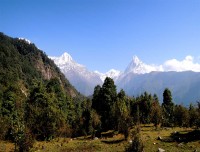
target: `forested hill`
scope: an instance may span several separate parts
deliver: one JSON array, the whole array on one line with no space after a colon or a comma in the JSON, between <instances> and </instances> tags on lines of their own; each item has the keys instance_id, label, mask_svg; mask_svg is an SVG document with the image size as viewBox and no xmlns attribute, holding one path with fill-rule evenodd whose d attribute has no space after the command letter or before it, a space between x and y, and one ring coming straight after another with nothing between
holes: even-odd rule
<instances>
[{"instance_id":1,"label":"forested hill","mask_svg":"<svg viewBox=\"0 0 200 152\"><path fill-rule=\"evenodd\" d=\"M60 83L66 94L71 97L77 97L80 95L64 76L59 69L54 63L53 61L49 59L45 53L37 48L34 44L29 42L24 39L14 38L7 36L2 33L0 33L0 89L0 95L4 91L11 85L16 87L17 86L18 91L21 91L26 97L29 93L29 90L33 84L37 82L37 81L41 81L44 82L53 79L57 79Z\"/></svg>"}]
</instances>

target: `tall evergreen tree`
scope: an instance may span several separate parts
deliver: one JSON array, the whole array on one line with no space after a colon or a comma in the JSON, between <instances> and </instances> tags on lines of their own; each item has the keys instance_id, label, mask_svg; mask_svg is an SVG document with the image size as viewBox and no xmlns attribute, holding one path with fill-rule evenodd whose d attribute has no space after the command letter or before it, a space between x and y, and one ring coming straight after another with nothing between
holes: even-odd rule
<instances>
[{"instance_id":1,"label":"tall evergreen tree","mask_svg":"<svg viewBox=\"0 0 200 152\"><path fill-rule=\"evenodd\" d=\"M102 127L103 130L111 129L115 126L113 126L113 121L114 121L112 117L114 115L112 109L113 106L115 101L116 101L117 94L116 87L112 78L107 77L104 82L101 89L99 86L95 87L93 98L92 102L93 100L92 106L101 117Z\"/></svg>"},{"instance_id":2,"label":"tall evergreen tree","mask_svg":"<svg viewBox=\"0 0 200 152\"><path fill-rule=\"evenodd\" d=\"M156 128L157 128L161 121L161 112L162 114L161 109L158 98L156 94L154 94L153 99L153 101L151 109L151 121L154 125Z\"/></svg>"},{"instance_id":3,"label":"tall evergreen tree","mask_svg":"<svg viewBox=\"0 0 200 152\"><path fill-rule=\"evenodd\" d=\"M95 86L92 100L92 108L96 110L98 114L99 113L100 114L102 104L101 106L102 102L101 104L101 87L102 86L98 85L96 86Z\"/></svg>"},{"instance_id":4,"label":"tall evergreen tree","mask_svg":"<svg viewBox=\"0 0 200 152\"><path fill-rule=\"evenodd\" d=\"M172 96L171 91L167 88L166 88L163 93L163 101L162 105L163 115L163 121L162 125L165 126L173 126L174 124L174 104L172 100Z\"/></svg>"},{"instance_id":5,"label":"tall evergreen tree","mask_svg":"<svg viewBox=\"0 0 200 152\"><path fill-rule=\"evenodd\" d=\"M116 129L120 132L124 134L125 138L126 139L127 139L129 132L129 128L132 124L132 123L131 119L132 120L130 116L130 103L127 98L125 93L124 90L122 90L118 93L117 100L114 104L114 113L115 115L114 116L117 129L116 127Z\"/></svg>"}]
</instances>

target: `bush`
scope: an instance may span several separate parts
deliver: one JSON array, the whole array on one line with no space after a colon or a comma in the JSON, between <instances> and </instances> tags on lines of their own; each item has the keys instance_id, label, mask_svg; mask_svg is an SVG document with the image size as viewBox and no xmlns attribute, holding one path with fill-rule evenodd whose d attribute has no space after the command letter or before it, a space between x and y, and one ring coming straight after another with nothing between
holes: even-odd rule
<instances>
[{"instance_id":1,"label":"bush","mask_svg":"<svg viewBox=\"0 0 200 152\"><path fill-rule=\"evenodd\" d=\"M9 123L8 119L4 118L5 117L0 117L0 140L4 140L5 139L7 134L8 134L9 128Z\"/></svg>"},{"instance_id":2,"label":"bush","mask_svg":"<svg viewBox=\"0 0 200 152\"><path fill-rule=\"evenodd\" d=\"M134 131L131 132L132 140L129 141L133 141L129 143L131 144L126 148L126 152L143 152L144 147L143 142L141 139L140 134L140 128L141 127L137 126Z\"/></svg>"},{"instance_id":3,"label":"bush","mask_svg":"<svg viewBox=\"0 0 200 152\"><path fill-rule=\"evenodd\" d=\"M27 152L32 148L35 141L35 139L33 135L30 131L29 129L26 129L23 135L17 143L19 150L19 152Z\"/></svg>"}]
</instances>

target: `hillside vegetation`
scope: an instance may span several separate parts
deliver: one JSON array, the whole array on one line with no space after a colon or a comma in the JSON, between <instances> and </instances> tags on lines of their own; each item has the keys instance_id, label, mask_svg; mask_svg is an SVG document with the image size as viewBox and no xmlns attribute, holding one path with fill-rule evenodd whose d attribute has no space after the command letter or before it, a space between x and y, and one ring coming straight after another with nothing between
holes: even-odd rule
<instances>
[{"instance_id":1,"label":"hillside vegetation","mask_svg":"<svg viewBox=\"0 0 200 152\"><path fill-rule=\"evenodd\" d=\"M18 145L23 146L17 148L26 150L25 145L21 144L27 142L27 147L31 146L31 141L25 141L28 140L48 140L62 133L62 128L75 128L76 123L80 116L81 110L81 106L86 99L80 94L76 90L63 75L53 61L49 59L45 53L40 50L33 44L28 42L24 39L12 38L0 33L0 122L0 139L13 141ZM76 134L76 132L69 131L70 136Z\"/></svg>"},{"instance_id":2,"label":"hillside vegetation","mask_svg":"<svg viewBox=\"0 0 200 152\"><path fill-rule=\"evenodd\" d=\"M170 149L169 146L174 147L178 144L182 143L180 147L187 149L192 149L199 144L195 141L199 141L200 113L200 101L195 105L190 104L189 107L174 104L171 91L167 88L164 89L162 94L164 102L160 103L156 94L152 95L147 92L141 94L136 97L128 97L123 89L118 92L113 79L107 77L102 86L98 85L94 88L92 99L88 99L79 94L64 77L60 71L50 59L40 50L33 44L28 43L26 40L8 37L0 33L0 127L0 135L1 145L11 146L12 150L21 152L33 150L62 151L124 151L129 152L131 151L138 152L155 150L150 146L154 145L155 149L161 146L169 150L175 151L181 150L178 148ZM176 133L175 127L193 128L184 133L180 128ZM166 127L171 132L165 132ZM146 126L153 123L153 126L148 127ZM193 144L185 144L195 142L193 147ZM130 141L128 145L126 141Z\"/></svg>"}]
</instances>

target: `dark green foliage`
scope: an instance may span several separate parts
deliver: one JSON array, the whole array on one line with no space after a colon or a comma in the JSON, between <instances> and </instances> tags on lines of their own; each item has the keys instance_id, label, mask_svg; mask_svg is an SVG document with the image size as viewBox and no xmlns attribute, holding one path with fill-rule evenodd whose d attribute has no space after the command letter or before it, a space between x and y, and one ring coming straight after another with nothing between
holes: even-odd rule
<instances>
[{"instance_id":1,"label":"dark green foliage","mask_svg":"<svg viewBox=\"0 0 200 152\"><path fill-rule=\"evenodd\" d=\"M185 127L189 127L189 114L188 109L184 107L181 105L176 105L175 107L174 114L174 118L175 118L174 122L176 126Z\"/></svg>"},{"instance_id":2,"label":"dark green foliage","mask_svg":"<svg viewBox=\"0 0 200 152\"><path fill-rule=\"evenodd\" d=\"M200 101L197 101L197 109L198 119L196 121L196 125L198 129L200 126Z\"/></svg>"},{"instance_id":3,"label":"dark green foliage","mask_svg":"<svg viewBox=\"0 0 200 152\"><path fill-rule=\"evenodd\" d=\"M3 94L2 110L2 115L4 116L13 117L15 109L15 105L16 99L15 89L13 87L9 87L8 90L7 88Z\"/></svg>"},{"instance_id":4,"label":"dark green foliage","mask_svg":"<svg viewBox=\"0 0 200 152\"><path fill-rule=\"evenodd\" d=\"M6 139L6 135L7 135L10 128L10 123L9 118L1 116L0 117L0 140L5 140Z\"/></svg>"},{"instance_id":5,"label":"dark green foliage","mask_svg":"<svg viewBox=\"0 0 200 152\"><path fill-rule=\"evenodd\" d=\"M95 110L91 110L90 113L89 128L89 132L92 136L93 139L95 136L99 136L99 134L101 127L101 122L100 117L96 112Z\"/></svg>"},{"instance_id":6,"label":"dark green foliage","mask_svg":"<svg viewBox=\"0 0 200 152\"><path fill-rule=\"evenodd\" d=\"M190 103L189 110L189 125L190 127L197 126L198 118L199 118L199 114L196 107L195 107L191 104Z\"/></svg>"},{"instance_id":7,"label":"dark green foliage","mask_svg":"<svg viewBox=\"0 0 200 152\"><path fill-rule=\"evenodd\" d=\"M60 104L55 96L50 93L47 93L45 86L40 82L33 88L34 89L30 92L30 96L27 102L25 110L25 119L27 123L28 129L29 127L34 135L35 133L36 138L42 140L46 139L48 140L55 136L59 128L61 128L63 123L64 123L64 117L63 113L59 109Z\"/></svg>"},{"instance_id":8,"label":"dark green foliage","mask_svg":"<svg viewBox=\"0 0 200 152\"><path fill-rule=\"evenodd\" d=\"M112 109L113 106L116 101L117 96L116 87L113 80L111 78L107 77L104 82L104 83L100 89L100 86L96 86L94 92L94 97L92 101L92 106L101 117L102 127L103 130L112 129L114 128L114 120L112 116L114 115Z\"/></svg>"},{"instance_id":9,"label":"dark green foliage","mask_svg":"<svg viewBox=\"0 0 200 152\"><path fill-rule=\"evenodd\" d=\"M152 99L152 97L150 93L149 95L146 91L144 94L145 95L141 95L140 108L141 106L140 111L142 116L141 118L141 122L145 124L149 124L150 123L150 119L151 119L149 114L151 113Z\"/></svg>"},{"instance_id":10,"label":"dark green foliage","mask_svg":"<svg viewBox=\"0 0 200 152\"><path fill-rule=\"evenodd\" d=\"M140 95L140 96L135 99L131 99L133 100L131 103L131 116L133 116L135 124L139 122L142 123L147 124L151 123L151 114L154 100L151 94L148 94L146 91L145 93Z\"/></svg>"},{"instance_id":11,"label":"dark green foliage","mask_svg":"<svg viewBox=\"0 0 200 152\"><path fill-rule=\"evenodd\" d=\"M2 88L8 87L11 83L14 86L18 86L20 81L20 83L22 83L25 88L29 90L33 83L32 83L34 79L37 80L49 80L52 78L58 78L67 93L68 94L74 96L79 96L77 92L70 84L54 63L54 62L47 57L45 53L40 50L33 44L28 44L25 40L21 40L16 38L14 39L4 35L3 33L0 33L0 83Z\"/></svg>"},{"instance_id":12,"label":"dark green foliage","mask_svg":"<svg viewBox=\"0 0 200 152\"><path fill-rule=\"evenodd\" d=\"M101 103L102 105L101 100L101 94L100 90L101 92L101 87L102 86L98 85L94 88L94 91L92 101L92 108L97 110L98 112L101 111Z\"/></svg>"},{"instance_id":13,"label":"dark green foliage","mask_svg":"<svg viewBox=\"0 0 200 152\"><path fill-rule=\"evenodd\" d=\"M17 144L18 144L18 147L20 148L18 148L20 152L27 152L32 148L35 141L34 135L33 135L29 129L25 128L23 133L20 137L20 139Z\"/></svg>"},{"instance_id":14,"label":"dark green foliage","mask_svg":"<svg viewBox=\"0 0 200 152\"><path fill-rule=\"evenodd\" d=\"M77 119L78 121L81 117L82 110L80 106L84 99L71 85L65 78L53 61L49 59L45 53L40 50L33 44L29 44L25 40L15 39L7 36L0 32L0 122L0 139L8 139L13 141L19 151L28 151L35 139L48 140L61 134L63 128L68 129L63 132L67 132L72 135L71 129L74 124L78 127Z\"/></svg>"},{"instance_id":15,"label":"dark green foliage","mask_svg":"<svg viewBox=\"0 0 200 152\"><path fill-rule=\"evenodd\" d=\"M186 143L190 142L199 141L200 139L200 130L194 130L186 133L182 133L178 132L172 134L171 136L173 140L179 143Z\"/></svg>"},{"instance_id":16,"label":"dark green foliage","mask_svg":"<svg viewBox=\"0 0 200 152\"><path fill-rule=\"evenodd\" d=\"M158 98L156 94L155 94L153 98L153 101L151 109L151 121L154 125L156 128L157 128L161 121L162 113Z\"/></svg>"},{"instance_id":17,"label":"dark green foliage","mask_svg":"<svg viewBox=\"0 0 200 152\"><path fill-rule=\"evenodd\" d=\"M114 105L113 108L114 112L114 116L116 125L117 128L116 128L120 133L124 134L126 140L128 137L129 133L129 129L132 125L132 119L130 115L130 102L128 98L126 96L125 92L122 90L118 93L117 100Z\"/></svg>"},{"instance_id":18,"label":"dark green foliage","mask_svg":"<svg viewBox=\"0 0 200 152\"><path fill-rule=\"evenodd\" d=\"M171 91L167 88L166 88L163 93L163 101L162 105L163 115L163 121L162 125L165 126L173 126L174 124L174 104L172 100L172 98Z\"/></svg>"}]
</instances>

